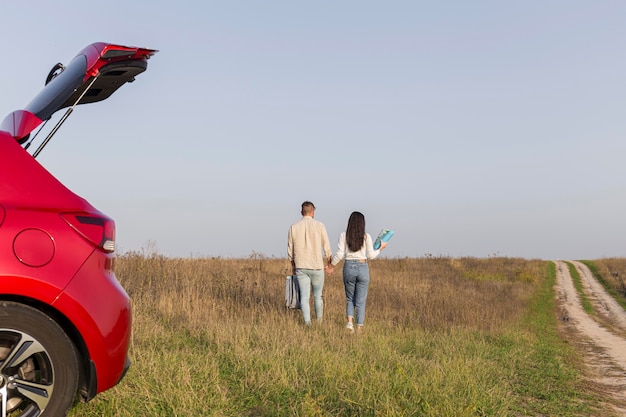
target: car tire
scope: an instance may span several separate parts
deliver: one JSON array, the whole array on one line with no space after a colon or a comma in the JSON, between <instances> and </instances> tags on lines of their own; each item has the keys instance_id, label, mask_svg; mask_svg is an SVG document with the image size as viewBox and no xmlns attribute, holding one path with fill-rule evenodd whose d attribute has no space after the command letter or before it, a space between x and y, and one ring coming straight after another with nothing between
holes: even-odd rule
<instances>
[{"instance_id":1,"label":"car tire","mask_svg":"<svg viewBox=\"0 0 626 417\"><path fill-rule=\"evenodd\" d=\"M11 416L28 417L65 416L73 404L76 397L79 375L78 359L74 345L59 325L47 315L36 309L22 304L11 302L0 302L0 417Z\"/></svg>"}]
</instances>

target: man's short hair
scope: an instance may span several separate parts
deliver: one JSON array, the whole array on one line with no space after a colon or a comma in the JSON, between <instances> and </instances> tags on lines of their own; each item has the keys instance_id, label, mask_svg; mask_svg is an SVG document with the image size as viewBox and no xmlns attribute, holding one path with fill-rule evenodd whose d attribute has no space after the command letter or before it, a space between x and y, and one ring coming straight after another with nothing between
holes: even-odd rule
<instances>
[{"instance_id":1,"label":"man's short hair","mask_svg":"<svg viewBox=\"0 0 626 417\"><path fill-rule=\"evenodd\" d=\"M304 215L312 213L315 209L315 207L313 203L309 201L306 201L302 203L302 205L301 214Z\"/></svg>"}]
</instances>

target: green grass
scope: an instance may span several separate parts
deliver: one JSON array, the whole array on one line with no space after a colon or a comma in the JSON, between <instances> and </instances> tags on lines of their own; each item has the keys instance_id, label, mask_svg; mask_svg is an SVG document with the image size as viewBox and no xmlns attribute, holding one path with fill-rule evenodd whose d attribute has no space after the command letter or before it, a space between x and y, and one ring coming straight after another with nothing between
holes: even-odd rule
<instances>
[{"instance_id":1,"label":"green grass","mask_svg":"<svg viewBox=\"0 0 626 417\"><path fill-rule=\"evenodd\" d=\"M584 404L592 399L593 395L585 393L581 385L580 377L576 364L579 360L566 341L562 340L555 324L555 300L553 289L555 282L556 272L554 263L550 262L547 266L546 278L537 289L535 296L530 300L527 312L522 322L520 333L525 329L527 337L525 350L527 354L517 370L518 380L516 385L517 397L523 401L516 403L517 411L526 415L535 415L539 413L547 415L577 415L586 408Z\"/></svg>"},{"instance_id":2,"label":"green grass","mask_svg":"<svg viewBox=\"0 0 626 417\"><path fill-rule=\"evenodd\" d=\"M593 307L591 302L584 292L582 281L580 275L577 270L574 264L567 262L568 268L574 284L577 293L580 299L582 307L587 314L595 314Z\"/></svg>"},{"instance_id":3,"label":"green grass","mask_svg":"<svg viewBox=\"0 0 626 417\"><path fill-rule=\"evenodd\" d=\"M611 415L598 407L601 399L584 390L575 351L559 337L553 288L555 278L554 263L510 258L476 259L472 258L382 259L370 263L372 277L364 335L345 334L344 299L340 268L325 281L325 322L306 329L299 311L284 310L284 278L289 265L285 259L267 259L257 255L248 259L169 259L156 255L131 254L118 258L117 275L133 299L135 322L131 349L132 367L120 385L73 409L70 416L358 416L528 416L549 415L570 416Z\"/></svg>"}]
</instances>

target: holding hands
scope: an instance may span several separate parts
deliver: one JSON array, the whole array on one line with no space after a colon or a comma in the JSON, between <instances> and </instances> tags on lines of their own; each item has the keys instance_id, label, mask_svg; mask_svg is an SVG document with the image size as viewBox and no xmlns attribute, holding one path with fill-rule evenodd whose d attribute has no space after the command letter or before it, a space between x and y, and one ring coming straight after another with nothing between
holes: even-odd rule
<instances>
[{"instance_id":1,"label":"holding hands","mask_svg":"<svg viewBox=\"0 0 626 417\"><path fill-rule=\"evenodd\" d=\"M330 259L329 259L327 264L324 268L325 273L329 275L330 277L334 271L334 267L332 264ZM380 246L378 250L381 251L387 247L388 246L388 242L382 242L381 240L380 245Z\"/></svg>"}]
</instances>

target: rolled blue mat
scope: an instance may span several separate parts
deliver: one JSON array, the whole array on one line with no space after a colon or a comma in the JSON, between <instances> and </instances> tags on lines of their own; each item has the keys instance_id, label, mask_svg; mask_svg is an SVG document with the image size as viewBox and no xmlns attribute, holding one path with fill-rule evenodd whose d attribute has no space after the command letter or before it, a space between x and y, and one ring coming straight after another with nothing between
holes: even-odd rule
<instances>
[{"instance_id":1,"label":"rolled blue mat","mask_svg":"<svg viewBox=\"0 0 626 417\"><path fill-rule=\"evenodd\" d=\"M394 234L394 231L390 229L382 229L375 241L373 246L375 250L379 249L381 245L381 242L385 242L389 241Z\"/></svg>"}]
</instances>

